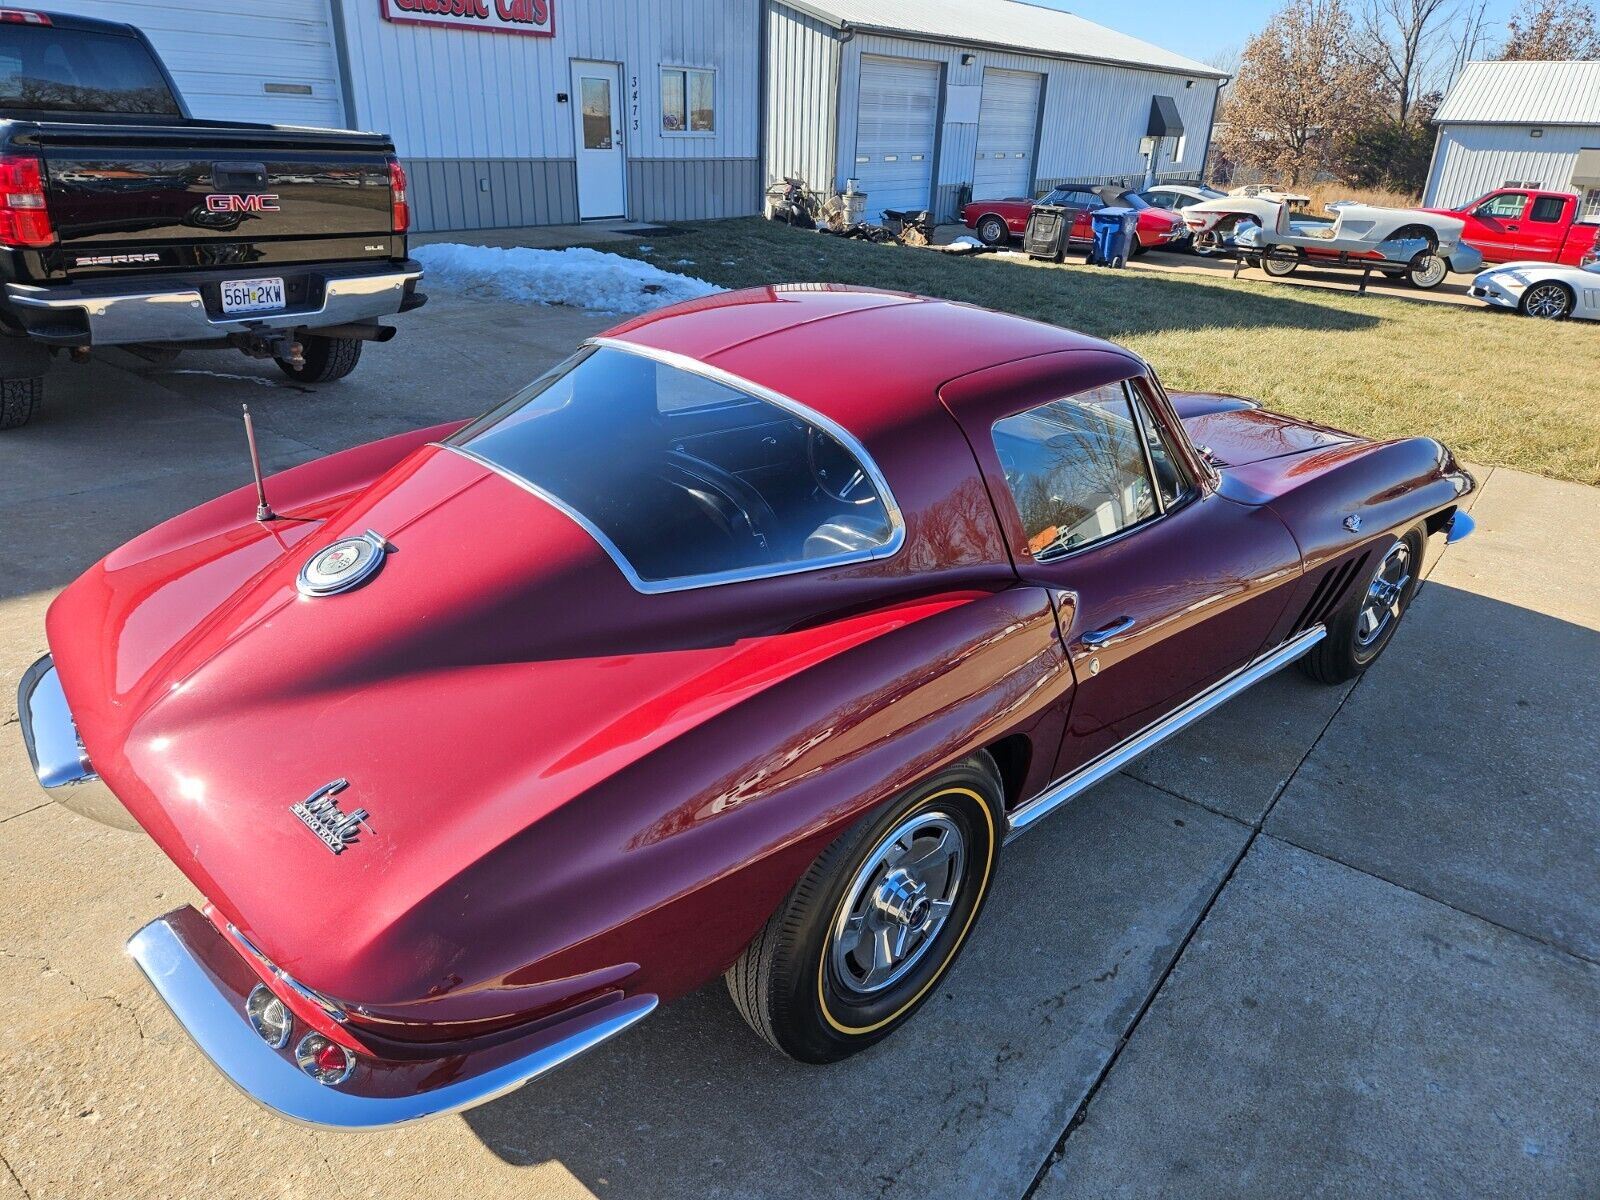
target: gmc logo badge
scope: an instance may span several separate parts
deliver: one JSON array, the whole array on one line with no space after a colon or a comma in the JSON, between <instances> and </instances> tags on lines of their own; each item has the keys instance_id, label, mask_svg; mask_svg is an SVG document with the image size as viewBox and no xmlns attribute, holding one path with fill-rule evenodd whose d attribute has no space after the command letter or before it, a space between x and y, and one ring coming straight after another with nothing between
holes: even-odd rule
<instances>
[{"instance_id":1,"label":"gmc logo badge","mask_svg":"<svg viewBox=\"0 0 1600 1200\"><path fill-rule=\"evenodd\" d=\"M206 195L206 208L213 213L247 213L280 211L278 203L279 196L274 194L257 194L247 195L214 193Z\"/></svg>"}]
</instances>

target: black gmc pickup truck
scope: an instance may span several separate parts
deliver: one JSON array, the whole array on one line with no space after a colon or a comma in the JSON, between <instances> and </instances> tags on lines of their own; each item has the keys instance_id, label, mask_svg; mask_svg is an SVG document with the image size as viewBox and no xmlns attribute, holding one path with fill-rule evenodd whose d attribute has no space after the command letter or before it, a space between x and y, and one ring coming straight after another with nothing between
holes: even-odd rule
<instances>
[{"instance_id":1,"label":"black gmc pickup truck","mask_svg":"<svg viewBox=\"0 0 1600 1200\"><path fill-rule=\"evenodd\" d=\"M0 430L24 425L41 402L45 372L58 356L82 362L98 347L120 346L158 362L184 348L237 348L249 356L273 358L291 378L308 383L336 380L354 369L365 341L387 341L395 332L377 319L421 306L420 265L408 257L406 179L389 139L373 134L192 119L168 72L141 32L131 26L61 14L0 8Z\"/></svg>"}]
</instances>

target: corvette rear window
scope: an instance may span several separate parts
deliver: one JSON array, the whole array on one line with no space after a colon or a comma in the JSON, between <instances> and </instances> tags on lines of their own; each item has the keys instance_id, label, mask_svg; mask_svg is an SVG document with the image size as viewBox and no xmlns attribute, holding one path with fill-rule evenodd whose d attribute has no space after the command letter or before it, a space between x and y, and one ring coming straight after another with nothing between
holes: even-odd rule
<instances>
[{"instance_id":1,"label":"corvette rear window","mask_svg":"<svg viewBox=\"0 0 1600 1200\"><path fill-rule=\"evenodd\" d=\"M732 382L612 347L588 347L449 439L446 444L469 454L541 495L584 525L641 591L661 591L797 571L887 555L899 545L899 517L877 470L842 432L804 410L735 386Z\"/></svg>"}]
</instances>

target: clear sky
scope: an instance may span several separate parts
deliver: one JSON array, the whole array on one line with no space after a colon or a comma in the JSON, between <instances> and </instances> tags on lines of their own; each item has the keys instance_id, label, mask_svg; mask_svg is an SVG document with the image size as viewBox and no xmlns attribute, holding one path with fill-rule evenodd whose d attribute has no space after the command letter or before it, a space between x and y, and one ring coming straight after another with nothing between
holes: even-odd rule
<instances>
[{"instance_id":1,"label":"clear sky","mask_svg":"<svg viewBox=\"0 0 1600 1200\"><path fill-rule=\"evenodd\" d=\"M1237 52L1253 33L1264 27L1271 15L1283 6L1282 0L1232 0L1226 4L1211 0L1029 0L1043 6L1061 9L1202 62L1228 51ZM1515 0L1489 0L1484 23L1491 43L1503 38L1506 19L1515 8ZM1458 0L1459 8L1464 11L1468 0ZM1456 18L1457 27L1465 25L1465 17Z\"/></svg>"}]
</instances>

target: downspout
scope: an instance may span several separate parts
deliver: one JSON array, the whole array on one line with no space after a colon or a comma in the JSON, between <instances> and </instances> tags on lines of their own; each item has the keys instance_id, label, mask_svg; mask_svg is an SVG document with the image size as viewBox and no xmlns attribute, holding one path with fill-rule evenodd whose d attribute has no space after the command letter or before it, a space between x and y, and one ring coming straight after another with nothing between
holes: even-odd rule
<instances>
[{"instance_id":1,"label":"downspout","mask_svg":"<svg viewBox=\"0 0 1600 1200\"><path fill-rule=\"evenodd\" d=\"M757 172L753 212L758 215L764 213L766 188L770 175L770 166L767 159L769 140L768 123L770 108L770 25L772 0L763 0L758 25L758 36L760 43L758 66L758 122L756 152Z\"/></svg>"},{"instance_id":2,"label":"downspout","mask_svg":"<svg viewBox=\"0 0 1600 1200\"><path fill-rule=\"evenodd\" d=\"M352 78L351 61L345 19L344 0L329 0L337 67L339 72L341 97L346 127L353 129L362 128L357 110Z\"/></svg>"}]
</instances>

